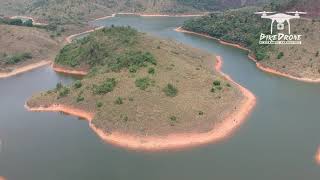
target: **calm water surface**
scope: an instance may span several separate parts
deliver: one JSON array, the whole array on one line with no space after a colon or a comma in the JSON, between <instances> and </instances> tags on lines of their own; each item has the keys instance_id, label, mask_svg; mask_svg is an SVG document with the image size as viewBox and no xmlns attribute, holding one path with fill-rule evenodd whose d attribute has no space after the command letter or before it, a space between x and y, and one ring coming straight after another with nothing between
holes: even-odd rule
<instances>
[{"instance_id":1,"label":"calm water surface","mask_svg":"<svg viewBox=\"0 0 320 180\"><path fill-rule=\"evenodd\" d=\"M23 108L24 103L33 93L53 88L57 82L69 83L74 80L70 77L59 75L53 72L50 67L46 67L13 77L0 80L0 175L4 176L11 180L68 180L72 179L83 180L94 179L127 180L172 180L176 179L185 180L257 180L320 180L320 167L316 165L313 158L320 141L320 85L302 83L270 75L259 71L251 61L246 57L245 52L229 47L220 45L213 41L204 38L173 32L174 28L182 24L184 18L162 18L118 17L111 19L94 22L95 25L131 25L142 31L164 38L174 39L181 42L222 56L224 60L223 71L229 74L237 81L252 91L258 98L258 105L246 122L231 138L217 144L212 144L192 149L176 152L147 153L124 150L102 142L88 127L88 123L75 118L57 113L36 113L28 112Z\"/></svg>"}]
</instances>

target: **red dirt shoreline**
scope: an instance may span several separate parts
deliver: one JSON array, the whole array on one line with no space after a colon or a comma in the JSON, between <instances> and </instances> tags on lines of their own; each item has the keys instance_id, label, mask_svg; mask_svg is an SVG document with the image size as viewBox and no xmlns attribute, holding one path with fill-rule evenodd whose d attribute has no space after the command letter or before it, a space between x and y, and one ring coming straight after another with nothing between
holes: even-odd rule
<instances>
[{"instance_id":1,"label":"red dirt shoreline","mask_svg":"<svg viewBox=\"0 0 320 180\"><path fill-rule=\"evenodd\" d=\"M35 63L31 64L21 67L17 68L14 70L10 72L6 73L1 73L0 71L0 79L2 78L6 78L19 74L24 73L28 71L30 71L37 68L48 65L52 63L51 61L46 61L45 60Z\"/></svg>"},{"instance_id":2,"label":"red dirt shoreline","mask_svg":"<svg viewBox=\"0 0 320 180\"><path fill-rule=\"evenodd\" d=\"M7 179L2 176L0 176L0 180L5 180Z\"/></svg>"},{"instance_id":3,"label":"red dirt shoreline","mask_svg":"<svg viewBox=\"0 0 320 180\"><path fill-rule=\"evenodd\" d=\"M285 73L283 73L268 67L265 67L260 63L253 57L249 55L248 54L248 58L253 61L254 61L257 67L261 70L265 72L280 76L286 77L287 78L304 82L313 83L320 83L320 79L313 79L296 77ZM205 34L193 32L191 31L185 30L181 27L179 27L175 29L175 31L185 33L192 34L205 37L211 39L213 39L219 41L219 43L237 48L250 52L252 51L238 44L237 44L226 42L222 40Z\"/></svg>"},{"instance_id":4,"label":"red dirt shoreline","mask_svg":"<svg viewBox=\"0 0 320 180\"><path fill-rule=\"evenodd\" d=\"M318 165L320 165L320 146L319 146L315 156L315 160Z\"/></svg>"},{"instance_id":5,"label":"red dirt shoreline","mask_svg":"<svg viewBox=\"0 0 320 180\"><path fill-rule=\"evenodd\" d=\"M237 86L245 97L242 101L240 107L236 109L238 110L233 112L223 121L218 125L208 132L204 133L200 133L170 134L165 137L139 136L133 136L128 134L124 134L120 132L113 132L110 134L105 133L103 130L97 128L92 124L92 120L94 117L94 113L71 107L59 104L55 104L48 107L29 107L26 102L25 107L30 111L38 111L61 112L80 117L85 119L89 121L89 127L104 141L111 144L122 147L134 150L154 151L165 150L170 150L196 146L219 141L230 136L246 119L249 114L250 114L256 103L256 98L251 92L235 82L227 75L221 72L222 61L221 57L217 56L217 62L215 66L215 69L222 74L225 78L229 80Z\"/></svg>"},{"instance_id":6,"label":"red dirt shoreline","mask_svg":"<svg viewBox=\"0 0 320 180\"><path fill-rule=\"evenodd\" d=\"M74 75L84 76L88 74L88 71L82 70L70 70L66 68L59 66L55 64L52 64L52 68L55 72L67 74Z\"/></svg>"}]
</instances>

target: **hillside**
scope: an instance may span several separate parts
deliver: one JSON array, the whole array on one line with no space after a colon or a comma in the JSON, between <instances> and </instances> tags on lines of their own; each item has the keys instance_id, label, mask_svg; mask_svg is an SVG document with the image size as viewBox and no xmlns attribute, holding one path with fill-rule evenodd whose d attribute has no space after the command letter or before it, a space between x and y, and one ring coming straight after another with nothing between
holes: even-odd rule
<instances>
[{"instance_id":1,"label":"hillside","mask_svg":"<svg viewBox=\"0 0 320 180\"><path fill-rule=\"evenodd\" d=\"M55 55L59 49L59 45L56 40L51 38L49 33L44 30L31 27L27 27L7 25L0 23L0 74L5 73L9 73L19 68L42 61L49 61L54 59Z\"/></svg>"},{"instance_id":2,"label":"hillside","mask_svg":"<svg viewBox=\"0 0 320 180\"><path fill-rule=\"evenodd\" d=\"M187 21L184 25L183 28L190 31L207 34L213 37L219 38L225 41L239 44L248 48L252 51L251 55L255 57L263 66L274 69L282 73L288 74L300 78L306 78L315 79L320 78L319 38L318 33L319 33L320 23L318 20L312 20L304 19L292 20L291 23L293 29L293 33L302 35L302 45L259 45L259 37L261 33L268 34L270 33L270 20L264 20L253 13L260 10L256 8L243 8L238 10L227 11L221 14L215 14L208 16Z\"/></svg>"},{"instance_id":3,"label":"hillside","mask_svg":"<svg viewBox=\"0 0 320 180\"><path fill-rule=\"evenodd\" d=\"M25 14L34 16L42 20L59 23L81 23L85 20L108 15L118 12L127 12L150 13L152 14L156 13L165 14L180 14L187 13L189 14L213 11L242 7L243 6L260 4L266 1L262 0L189 0L62 0L17 0L11 1L5 0L0 2L0 14L7 15Z\"/></svg>"},{"instance_id":4,"label":"hillside","mask_svg":"<svg viewBox=\"0 0 320 180\"><path fill-rule=\"evenodd\" d=\"M59 85L54 89L34 96L26 103L30 108L51 107L55 105L61 105L78 109L95 114L92 122L95 127L106 133L118 132L122 133L146 136L162 136L174 133L194 133L207 132L211 130L239 106L245 99L235 84L226 79L214 70L215 57L209 54L182 45L172 41L156 39L128 27L114 27L103 29L90 34L89 37L76 41L62 49L54 62L61 66L76 69L84 66L91 72L81 80L76 81L70 86Z\"/></svg>"}]
</instances>

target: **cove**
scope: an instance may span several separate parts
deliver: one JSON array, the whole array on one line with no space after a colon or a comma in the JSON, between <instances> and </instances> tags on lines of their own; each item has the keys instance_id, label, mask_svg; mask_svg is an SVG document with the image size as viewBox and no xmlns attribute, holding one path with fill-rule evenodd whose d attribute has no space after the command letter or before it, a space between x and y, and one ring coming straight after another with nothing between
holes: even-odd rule
<instances>
[{"instance_id":1,"label":"cove","mask_svg":"<svg viewBox=\"0 0 320 180\"><path fill-rule=\"evenodd\" d=\"M236 81L251 91L256 95L258 102L256 107L251 115L232 137L217 144L212 144L176 152L168 152L150 153L130 151L104 143L89 129L87 121L80 121L76 118L57 113L31 113L23 108L25 100L34 93L54 87L57 82L69 83L73 81L73 77L56 74L50 67L46 67L5 79L0 79L0 137L1 141L0 158L0 175L10 179L118 179L185 179L189 180L196 179L235 179L239 180L256 179L268 180L273 179L289 180L311 179L319 179L320 175L319 169L314 160L314 156L320 143L320 126L318 105L320 101L320 85L299 82L265 73L256 68L255 64L248 59L245 52L231 47L221 45L212 40L200 37L175 32L174 29L182 24L185 18L154 17L117 17L93 22L95 26L128 25L135 27L142 31L164 38L170 38L185 44L221 55L224 61L222 70Z\"/></svg>"}]
</instances>

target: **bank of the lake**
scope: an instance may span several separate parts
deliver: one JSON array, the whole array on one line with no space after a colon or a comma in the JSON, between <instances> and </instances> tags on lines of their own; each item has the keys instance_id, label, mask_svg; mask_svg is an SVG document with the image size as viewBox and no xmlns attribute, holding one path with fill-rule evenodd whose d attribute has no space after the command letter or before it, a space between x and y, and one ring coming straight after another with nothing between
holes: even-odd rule
<instances>
[{"instance_id":1,"label":"bank of the lake","mask_svg":"<svg viewBox=\"0 0 320 180\"><path fill-rule=\"evenodd\" d=\"M205 37L211 39L217 40L221 44L230 46L243 50L248 51L248 58L254 62L255 62L256 66L256 67L265 72L280 76L281 76L295 80L311 83L319 83L320 81L320 79L315 79L299 77L292 76L292 75L281 72L266 66L259 62L256 58L251 55L250 54L251 50L238 44L227 42L222 40L208 35L203 33L199 33L186 30L181 27L179 27L174 30L178 32L179 32L192 34Z\"/></svg>"}]
</instances>

